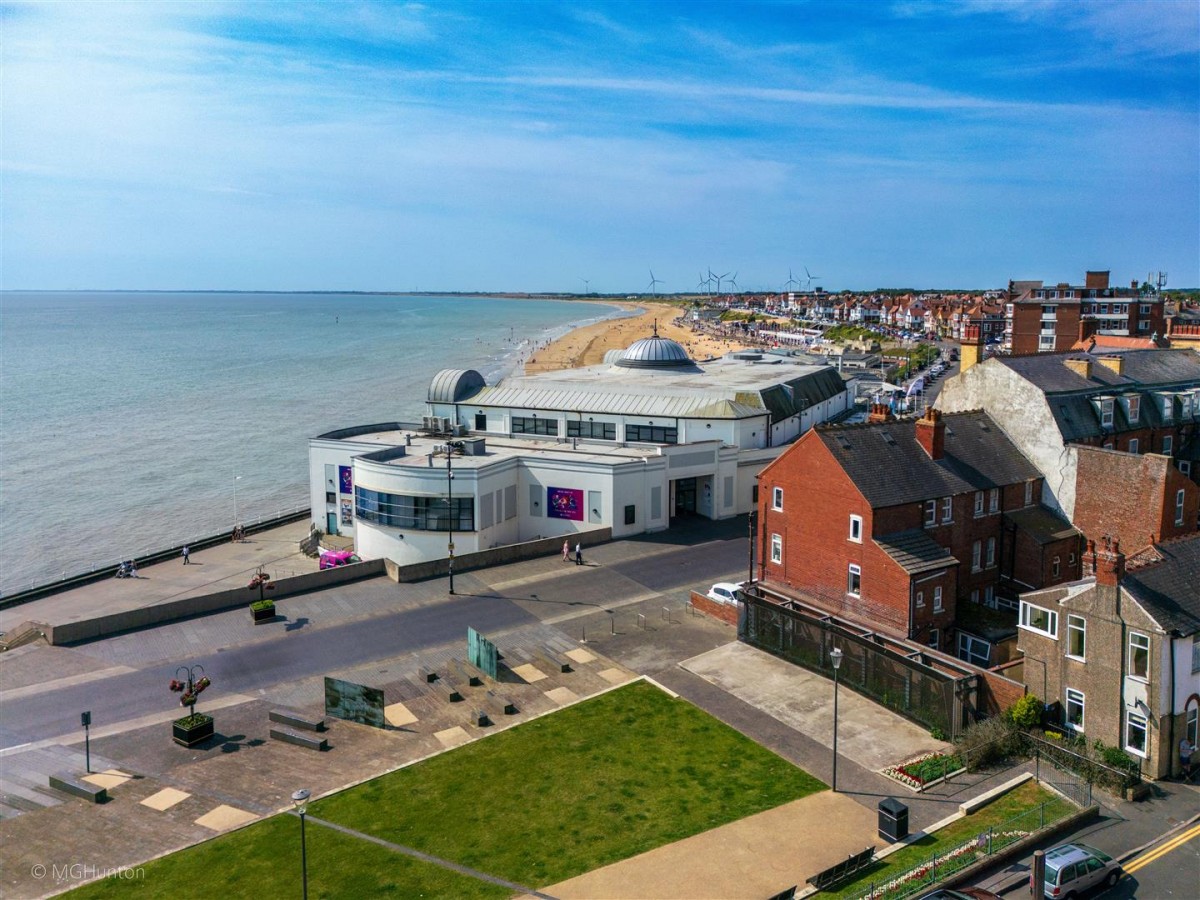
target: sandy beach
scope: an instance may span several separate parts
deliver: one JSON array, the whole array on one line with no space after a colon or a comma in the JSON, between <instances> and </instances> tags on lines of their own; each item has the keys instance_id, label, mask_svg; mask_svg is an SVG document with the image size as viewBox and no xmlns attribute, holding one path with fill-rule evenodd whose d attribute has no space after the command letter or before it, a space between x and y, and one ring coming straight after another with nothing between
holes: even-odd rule
<instances>
[{"instance_id":1,"label":"sandy beach","mask_svg":"<svg viewBox=\"0 0 1200 900\"><path fill-rule=\"evenodd\" d=\"M575 329L561 338L534 352L523 367L528 374L601 364L606 352L611 349L623 349L639 339L652 336L656 321L659 335L670 338L683 345L693 359L700 360L718 356L747 346L739 341L719 339L693 331L688 324L685 310L669 304L604 301L606 305L618 306L631 311L642 310L637 316L608 320Z\"/></svg>"}]
</instances>

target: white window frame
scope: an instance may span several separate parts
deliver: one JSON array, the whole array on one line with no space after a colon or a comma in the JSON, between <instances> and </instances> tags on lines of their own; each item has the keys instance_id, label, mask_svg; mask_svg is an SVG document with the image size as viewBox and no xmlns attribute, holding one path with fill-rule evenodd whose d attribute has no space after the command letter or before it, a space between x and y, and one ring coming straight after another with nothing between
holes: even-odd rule
<instances>
[{"instance_id":1,"label":"white window frame","mask_svg":"<svg viewBox=\"0 0 1200 900\"><path fill-rule=\"evenodd\" d=\"M914 603L916 608L924 608L925 605L924 594L923 590L918 590L915 594L915 598Z\"/></svg>"},{"instance_id":2,"label":"white window frame","mask_svg":"<svg viewBox=\"0 0 1200 900\"><path fill-rule=\"evenodd\" d=\"M1139 681L1148 682L1150 673L1150 654L1151 644L1149 636L1139 632L1131 631L1128 638L1126 663L1128 676ZM1135 657L1144 654L1144 674L1136 674Z\"/></svg>"},{"instance_id":3,"label":"white window frame","mask_svg":"<svg viewBox=\"0 0 1200 900\"><path fill-rule=\"evenodd\" d=\"M998 512L1000 507L1000 488L992 488L989 492L989 512L994 513Z\"/></svg>"},{"instance_id":4,"label":"white window frame","mask_svg":"<svg viewBox=\"0 0 1200 900\"><path fill-rule=\"evenodd\" d=\"M936 527L937 521L938 501L935 499L925 500L925 516L924 523L925 527Z\"/></svg>"},{"instance_id":5,"label":"white window frame","mask_svg":"<svg viewBox=\"0 0 1200 900\"><path fill-rule=\"evenodd\" d=\"M1064 692L1064 723L1067 728L1079 733L1084 733L1086 724L1086 697L1083 692L1072 688L1066 688ZM1071 721L1071 712L1073 704L1078 707L1079 715L1079 720L1078 724Z\"/></svg>"},{"instance_id":6,"label":"white window frame","mask_svg":"<svg viewBox=\"0 0 1200 900\"><path fill-rule=\"evenodd\" d=\"M1029 507L1033 502L1033 490L1034 482L1030 480L1025 482L1024 502L1024 506Z\"/></svg>"},{"instance_id":7,"label":"white window frame","mask_svg":"<svg viewBox=\"0 0 1200 900\"><path fill-rule=\"evenodd\" d=\"M993 568L996 564L996 541L995 537L988 537L986 542L985 565L986 568Z\"/></svg>"},{"instance_id":8,"label":"white window frame","mask_svg":"<svg viewBox=\"0 0 1200 900\"><path fill-rule=\"evenodd\" d=\"M1135 438L1131 438L1128 443L1128 452L1132 454L1137 454L1140 446L1139 439Z\"/></svg>"},{"instance_id":9,"label":"white window frame","mask_svg":"<svg viewBox=\"0 0 1200 900\"><path fill-rule=\"evenodd\" d=\"M1184 488L1176 491L1175 504L1175 525L1180 526L1184 524L1184 509L1186 496Z\"/></svg>"},{"instance_id":10,"label":"white window frame","mask_svg":"<svg viewBox=\"0 0 1200 900\"><path fill-rule=\"evenodd\" d=\"M942 501L942 516L941 520L942 524L952 523L953 519L953 497L945 497Z\"/></svg>"},{"instance_id":11,"label":"white window frame","mask_svg":"<svg viewBox=\"0 0 1200 900\"><path fill-rule=\"evenodd\" d=\"M1066 657L1080 661L1086 661L1086 621L1084 617L1072 614L1067 614L1067 630ZM1077 633L1080 637L1080 653L1073 653L1073 643L1072 636Z\"/></svg>"},{"instance_id":12,"label":"white window frame","mask_svg":"<svg viewBox=\"0 0 1200 900\"><path fill-rule=\"evenodd\" d=\"M982 600L985 606L994 609L997 607L995 596L995 591L994 586L990 585L985 587Z\"/></svg>"},{"instance_id":13,"label":"white window frame","mask_svg":"<svg viewBox=\"0 0 1200 900\"><path fill-rule=\"evenodd\" d=\"M861 567L856 564L849 564L847 571L847 594L856 597L860 597L862 592L861 581Z\"/></svg>"},{"instance_id":14,"label":"white window frame","mask_svg":"<svg viewBox=\"0 0 1200 900\"><path fill-rule=\"evenodd\" d=\"M1197 742L1200 737L1200 727L1197 726L1200 721L1200 707L1194 704L1189 706L1185 709L1185 720L1184 733L1188 740L1193 747L1197 746Z\"/></svg>"},{"instance_id":15,"label":"white window frame","mask_svg":"<svg viewBox=\"0 0 1200 900\"><path fill-rule=\"evenodd\" d=\"M1162 445L1161 454L1170 456L1173 452L1173 435L1164 435L1162 438Z\"/></svg>"},{"instance_id":16,"label":"white window frame","mask_svg":"<svg viewBox=\"0 0 1200 900\"><path fill-rule=\"evenodd\" d=\"M772 509L776 511L783 511L783 501L784 493L782 487L773 487L772 494Z\"/></svg>"},{"instance_id":17,"label":"white window frame","mask_svg":"<svg viewBox=\"0 0 1200 900\"><path fill-rule=\"evenodd\" d=\"M1058 611L1047 609L1022 600L1019 609L1019 627L1058 641ZM1031 624L1031 611L1045 614L1047 627L1044 628Z\"/></svg>"},{"instance_id":18,"label":"white window frame","mask_svg":"<svg viewBox=\"0 0 1200 900\"><path fill-rule=\"evenodd\" d=\"M1061 569L1061 558L1057 555L1052 558L1052 577L1056 578L1060 577Z\"/></svg>"},{"instance_id":19,"label":"white window frame","mask_svg":"<svg viewBox=\"0 0 1200 900\"><path fill-rule=\"evenodd\" d=\"M942 586L935 586L933 590L932 605L932 612L937 613L943 611L943 590Z\"/></svg>"},{"instance_id":20,"label":"white window frame","mask_svg":"<svg viewBox=\"0 0 1200 900\"><path fill-rule=\"evenodd\" d=\"M928 646L934 649L940 649L940 629L936 628L931 628L929 632Z\"/></svg>"},{"instance_id":21,"label":"white window frame","mask_svg":"<svg viewBox=\"0 0 1200 900\"><path fill-rule=\"evenodd\" d=\"M989 642L959 630L957 644L957 654L958 658L977 666L985 668L990 664L992 646ZM980 653L975 649L975 645L983 645L986 649L986 653ZM978 662L977 659L982 656L984 662Z\"/></svg>"},{"instance_id":22,"label":"white window frame","mask_svg":"<svg viewBox=\"0 0 1200 900\"><path fill-rule=\"evenodd\" d=\"M861 516L851 514L849 517L849 540L856 543L862 543L862 532L863 520Z\"/></svg>"},{"instance_id":23,"label":"white window frame","mask_svg":"<svg viewBox=\"0 0 1200 900\"><path fill-rule=\"evenodd\" d=\"M772 563L782 563L782 552L783 542L782 535L774 532L771 536L771 559Z\"/></svg>"},{"instance_id":24,"label":"white window frame","mask_svg":"<svg viewBox=\"0 0 1200 900\"><path fill-rule=\"evenodd\" d=\"M1140 416L1140 397L1133 396L1128 399L1128 418L1132 424L1138 423Z\"/></svg>"},{"instance_id":25,"label":"white window frame","mask_svg":"<svg viewBox=\"0 0 1200 900\"><path fill-rule=\"evenodd\" d=\"M972 543L972 555L971 572L977 572L981 570L982 554L982 543L979 539Z\"/></svg>"},{"instance_id":26,"label":"white window frame","mask_svg":"<svg viewBox=\"0 0 1200 900\"><path fill-rule=\"evenodd\" d=\"M1149 740L1149 730L1147 717L1128 708L1125 712L1125 719L1122 730L1122 743L1125 750L1143 758L1148 758ZM1129 739L1132 727L1137 724L1143 736L1143 749L1139 749L1132 745Z\"/></svg>"},{"instance_id":27,"label":"white window frame","mask_svg":"<svg viewBox=\"0 0 1200 900\"><path fill-rule=\"evenodd\" d=\"M974 516L979 517L983 516L985 511L985 495L983 491L976 491L974 499Z\"/></svg>"},{"instance_id":28,"label":"white window frame","mask_svg":"<svg viewBox=\"0 0 1200 900\"><path fill-rule=\"evenodd\" d=\"M1190 476L1191 472L1191 461L1184 460L1179 462L1179 469L1181 473L1185 475Z\"/></svg>"},{"instance_id":29,"label":"white window frame","mask_svg":"<svg viewBox=\"0 0 1200 900\"><path fill-rule=\"evenodd\" d=\"M1112 427L1114 423L1114 403L1112 399L1104 399L1100 401L1100 421L1101 427Z\"/></svg>"},{"instance_id":30,"label":"white window frame","mask_svg":"<svg viewBox=\"0 0 1200 900\"><path fill-rule=\"evenodd\" d=\"M1173 422L1174 408L1173 398L1169 396L1162 398L1162 419L1164 423L1169 423Z\"/></svg>"}]
</instances>

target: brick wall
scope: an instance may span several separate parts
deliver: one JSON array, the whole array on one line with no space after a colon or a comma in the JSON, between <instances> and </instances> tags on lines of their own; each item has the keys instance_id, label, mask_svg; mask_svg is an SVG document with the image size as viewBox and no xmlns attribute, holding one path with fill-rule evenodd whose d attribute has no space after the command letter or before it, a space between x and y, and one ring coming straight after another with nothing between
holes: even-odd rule
<instances>
[{"instance_id":1,"label":"brick wall","mask_svg":"<svg viewBox=\"0 0 1200 900\"><path fill-rule=\"evenodd\" d=\"M1194 532L1200 503L1200 490L1193 481L1178 471L1168 457L1155 454L1135 455L1081 446L1076 448L1077 458L1075 524L1089 540L1100 540L1106 535L1119 539L1131 553L1154 542ZM1178 490L1185 490L1184 516L1182 526L1175 525L1175 497Z\"/></svg>"},{"instance_id":2,"label":"brick wall","mask_svg":"<svg viewBox=\"0 0 1200 900\"><path fill-rule=\"evenodd\" d=\"M693 608L706 615L736 627L737 623L738 608L736 604L719 603L703 594L692 591L690 597Z\"/></svg>"},{"instance_id":3,"label":"brick wall","mask_svg":"<svg viewBox=\"0 0 1200 900\"><path fill-rule=\"evenodd\" d=\"M978 708L988 716L994 716L1011 706L1025 694L1025 685L993 670L981 670L980 691Z\"/></svg>"}]
</instances>

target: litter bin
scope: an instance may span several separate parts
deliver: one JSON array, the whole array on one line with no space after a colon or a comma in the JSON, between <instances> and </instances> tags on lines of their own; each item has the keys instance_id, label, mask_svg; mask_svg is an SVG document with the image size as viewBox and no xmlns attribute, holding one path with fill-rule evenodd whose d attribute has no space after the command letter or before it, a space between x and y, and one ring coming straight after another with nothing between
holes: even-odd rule
<instances>
[{"instance_id":1,"label":"litter bin","mask_svg":"<svg viewBox=\"0 0 1200 900\"><path fill-rule=\"evenodd\" d=\"M878 804L878 837L892 843L902 840L908 836L908 807L894 798L886 798Z\"/></svg>"}]
</instances>

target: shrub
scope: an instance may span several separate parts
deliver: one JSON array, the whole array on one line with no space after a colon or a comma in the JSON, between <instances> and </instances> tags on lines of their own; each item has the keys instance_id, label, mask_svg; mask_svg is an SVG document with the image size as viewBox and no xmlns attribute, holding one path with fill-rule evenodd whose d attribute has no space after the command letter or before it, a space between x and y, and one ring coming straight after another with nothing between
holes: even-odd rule
<instances>
[{"instance_id":1,"label":"shrub","mask_svg":"<svg viewBox=\"0 0 1200 900\"><path fill-rule=\"evenodd\" d=\"M943 741L947 741L947 735L943 728L935 725L930 730L930 735L934 740Z\"/></svg>"},{"instance_id":2,"label":"shrub","mask_svg":"<svg viewBox=\"0 0 1200 900\"><path fill-rule=\"evenodd\" d=\"M250 604L250 608L255 611L260 611L274 609L275 603L269 599L260 600L254 601Z\"/></svg>"},{"instance_id":3,"label":"shrub","mask_svg":"<svg viewBox=\"0 0 1200 900\"><path fill-rule=\"evenodd\" d=\"M1004 712L1004 717L1012 724L1021 728L1032 728L1040 725L1043 709L1043 704L1034 694L1028 694L1022 697Z\"/></svg>"}]
</instances>

